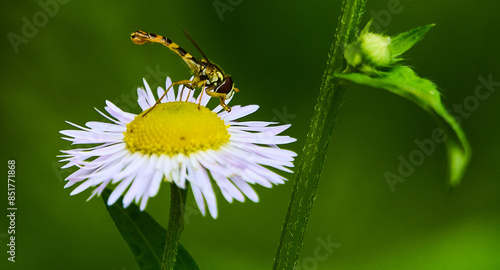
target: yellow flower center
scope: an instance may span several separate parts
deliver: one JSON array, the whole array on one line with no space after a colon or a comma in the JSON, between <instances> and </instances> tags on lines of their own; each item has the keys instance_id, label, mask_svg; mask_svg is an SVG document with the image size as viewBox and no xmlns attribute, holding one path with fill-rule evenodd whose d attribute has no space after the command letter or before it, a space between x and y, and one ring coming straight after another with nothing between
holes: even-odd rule
<instances>
[{"instance_id":1,"label":"yellow flower center","mask_svg":"<svg viewBox=\"0 0 500 270\"><path fill-rule=\"evenodd\" d=\"M140 152L144 154L167 154L171 156L179 153L188 154L202 150L213 149L217 149L222 145L229 142L230 135L224 122L218 115L202 105L199 109L197 104L189 102L169 102L159 104L152 110L147 110L136 116L134 120L127 124L127 128L124 139L128 149L133 152ZM143 116L147 111L147 115Z\"/></svg>"}]
</instances>

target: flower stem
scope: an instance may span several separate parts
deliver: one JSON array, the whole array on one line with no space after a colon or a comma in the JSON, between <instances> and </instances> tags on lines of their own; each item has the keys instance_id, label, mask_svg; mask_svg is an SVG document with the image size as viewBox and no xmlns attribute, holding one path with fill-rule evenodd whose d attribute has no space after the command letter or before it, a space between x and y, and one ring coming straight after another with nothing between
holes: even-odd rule
<instances>
[{"instance_id":1,"label":"flower stem","mask_svg":"<svg viewBox=\"0 0 500 270\"><path fill-rule=\"evenodd\" d=\"M316 190L321 173L323 163L336 119L347 84L341 84L334 77L334 72L342 72L346 67L342 49L354 39L367 0L343 0L341 14L332 45L330 49L326 68L324 72L317 102L300 160L298 164L296 178L283 228L274 263L273 269L292 269L296 267L298 260L311 209L316 195Z\"/></svg>"},{"instance_id":2,"label":"flower stem","mask_svg":"<svg viewBox=\"0 0 500 270\"><path fill-rule=\"evenodd\" d=\"M186 199L188 190L188 185L184 190L171 183L171 203L170 208L169 221L166 236L165 245L162 263L162 270L173 270L174 268L177 256L179 242L180 236L184 228L183 221L184 212Z\"/></svg>"}]
</instances>

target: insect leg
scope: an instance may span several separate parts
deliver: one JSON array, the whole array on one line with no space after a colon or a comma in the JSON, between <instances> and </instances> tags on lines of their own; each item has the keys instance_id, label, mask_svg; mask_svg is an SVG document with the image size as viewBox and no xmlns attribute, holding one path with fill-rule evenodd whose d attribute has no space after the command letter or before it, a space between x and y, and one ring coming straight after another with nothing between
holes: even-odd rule
<instances>
[{"instance_id":1,"label":"insect leg","mask_svg":"<svg viewBox=\"0 0 500 270\"><path fill-rule=\"evenodd\" d=\"M199 97L198 108L199 109L200 109L202 97L203 97L203 93L204 93L206 89L205 88L205 82L202 82L204 83L200 86L201 88L201 93Z\"/></svg>"},{"instance_id":2,"label":"insect leg","mask_svg":"<svg viewBox=\"0 0 500 270\"><path fill-rule=\"evenodd\" d=\"M142 117L146 116L156 105L160 103L161 100L165 97L167 93L173 86L174 85L184 85L189 88L191 87L192 81L188 80L180 80L182 81L173 82L167 89L164 93L155 103L151 108L149 108L147 112L142 115ZM181 96L182 98L182 95Z\"/></svg>"},{"instance_id":3,"label":"insect leg","mask_svg":"<svg viewBox=\"0 0 500 270\"><path fill-rule=\"evenodd\" d=\"M219 98L220 100L220 104L224 109L226 111L230 112L231 110L231 108L225 104L226 96L226 94L224 93L218 93L214 91L214 88L206 88L205 91L209 96Z\"/></svg>"},{"instance_id":4,"label":"insect leg","mask_svg":"<svg viewBox=\"0 0 500 270\"><path fill-rule=\"evenodd\" d=\"M189 89L189 90L188 94L186 98L186 103L189 99L189 95L190 97L191 91L195 90L194 89L192 80L190 84L184 84L185 87ZM181 89L180 97L180 101L182 101L183 94L184 88Z\"/></svg>"}]
</instances>

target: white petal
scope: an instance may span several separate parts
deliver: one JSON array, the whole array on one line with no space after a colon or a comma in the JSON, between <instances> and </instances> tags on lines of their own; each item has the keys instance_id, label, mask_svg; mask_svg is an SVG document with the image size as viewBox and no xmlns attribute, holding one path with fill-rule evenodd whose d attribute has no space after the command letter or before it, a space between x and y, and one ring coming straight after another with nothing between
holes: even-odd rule
<instances>
[{"instance_id":1,"label":"white petal","mask_svg":"<svg viewBox=\"0 0 500 270\"><path fill-rule=\"evenodd\" d=\"M188 162L186 156L181 153L177 155L178 164L180 165L179 179L177 184L178 186L179 187L183 189L185 188L186 176L186 168L187 164L186 163Z\"/></svg>"},{"instance_id":2,"label":"white petal","mask_svg":"<svg viewBox=\"0 0 500 270\"><path fill-rule=\"evenodd\" d=\"M145 197L142 197L140 205L140 210L143 211L144 211L147 205L147 204L149 197L147 196L143 196Z\"/></svg>"},{"instance_id":3,"label":"white petal","mask_svg":"<svg viewBox=\"0 0 500 270\"><path fill-rule=\"evenodd\" d=\"M93 191L91 195L87 200L88 201L96 195L100 196L103 190L106 188L107 184L109 184L110 180L110 179L104 182L98 187Z\"/></svg>"},{"instance_id":4,"label":"white petal","mask_svg":"<svg viewBox=\"0 0 500 270\"><path fill-rule=\"evenodd\" d=\"M254 127L265 127L270 125L277 124L277 122L273 122L255 121L247 121L243 122L232 122L231 124L232 127L237 126Z\"/></svg>"},{"instance_id":5,"label":"white petal","mask_svg":"<svg viewBox=\"0 0 500 270\"><path fill-rule=\"evenodd\" d=\"M260 175L250 170L245 170L244 172L240 174L241 179L247 181L245 182L253 183L257 183L264 187L271 188L272 186L272 184L266 179Z\"/></svg>"},{"instance_id":6,"label":"white petal","mask_svg":"<svg viewBox=\"0 0 500 270\"><path fill-rule=\"evenodd\" d=\"M146 100L149 105L149 107L152 107L156 102L156 100L149 85L145 79L143 77L143 82L145 87L146 93Z\"/></svg>"},{"instance_id":7,"label":"white petal","mask_svg":"<svg viewBox=\"0 0 500 270\"><path fill-rule=\"evenodd\" d=\"M197 176L198 180L202 186L201 185L201 190L205 199L207 203L207 206L211 215L214 219L217 218L218 213L217 208L217 206L215 194L211 184L209 178L200 179L202 175L206 173L206 171L202 170L197 170Z\"/></svg>"},{"instance_id":8,"label":"white petal","mask_svg":"<svg viewBox=\"0 0 500 270\"><path fill-rule=\"evenodd\" d=\"M156 196L159 190L161 183L162 177L163 179L163 174L162 170L155 170L155 173L152 178L150 187L149 188L149 197L153 197Z\"/></svg>"},{"instance_id":9,"label":"white petal","mask_svg":"<svg viewBox=\"0 0 500 270\"><path fill-rule=\"evenodd\" d=\"M179 188L180 183L179 182L179 169L180 165L177 159L177 156L173 156L170 161L171 169L171 174L172 180Z\"/></svg>"},{"instance_id":10,"label":"white petal","mask_svg":"<svg viewBox=\"0 0 500 270\"><path fill-rule=\"evenodd\" d=\"M297 139L287 136L270 136L260 135L259 137L258 133L245 133L247 134L239 133L232 133L230 139L234 141L250 143L259 144L273 145L282 144L286 144L297 141L295 140Z\"/></svg>"},{"instance_id":11,"label":"white petal","mask_svg":"<svg viewBox=\"0 0 500 270\"><path fill-rule=\"evenodd\" d=\"M125 207L128 206L134 199L137 203L139 201L148 185L149 182L154 172L155 163L157 159L156 155L152 155L151 157L145 157L146 161L146 165L142 166L143 169L139 171L135 179L126 194L123 202Z\"/></svg>"},{"instance_id":12,"label":"white petal","mask_svg":"<svg viewBox=\"0 0 500 270\"><path fill-rule=\"evenodd\" d=\"M167 94L167 98L169 102L171 102L176 101L175 90L174 91L173 86L169 88L169 87L171 84L171 83L167 85L167 90L168 90Z\"/></svg>"},{"instance_id":13,"label":"white petal","mask_svg":"<svg viewBox=\"0 0 500 270\"><path fill-rule=\"evenodd\" d=\"M125 125L127 124L120 121L118 121L114 119L102 112L96 108L94 108L97 112L107 119L118 125ZM134 116L135 118L135 115Z\"/></svg>"},{"instance_id":14,"label":"white petal","mask_svg":"<svg viewBox=\"0 0 500 270\"><path fill-rule=\"evenodd\" d=\"M138 99L138 103L139 105L143 111L148 109L149 108L150 108L149 104L147 101L147 94L145 90L141 88L139 88L137 89Z\"/></svg>"},{"instance_id":15,"label":"white petal","mask_svg":"<svg viewBox=\"0 0 500 270\"><path fill-rule=\"evenodd\" d=\"M218 114L226 123L233 120L238 119L253 113L254 112L258 110L259 106L257 105L249 105L242 107L236 106L232 107L232 108L231 112L222 112Z\"/></svg>"},{"instance_id":16,"label":"white petal","mask_svg":"<svg viewBox=\"0 0 500 270\"><path fill-rule=\"evenodd\" d=\"M228 180L227 178L220 175L216 173L212 173L213 177L227 201L231 203L233 198L241 202L244 202L245 198L238 188L235 187L233 183Z\"/></svg>"},{"instance_id":17,"label":"white petal","mask_svg":"<svg viewBox=\"0 0 500 270\"><path fill-rule=\"evenodd\" d=\"M90 180L85 181L76 188L69 194L72 196L78 194L82 192L88 188L94 185L94 183L93 181L89 179Z\"/></svg>"},{"instance_id":18,"label":"white petal","mask_svg":"<svg viewBox=\"0 0 500 270\"><path fill-rule=\"evenodd\" d=\"M204 200L203 195L199 186L195 185L194 184L191 188L193 192L193 195L197 204L199 209L203 216L205 216L206 212Z\"/></svg>"},{"instance_id":19,"label":"white petal","mask_svg":"<svg viewBox=\"0 0 500 270\"><path fill-rule=\"evenodd\" d=\"M238 177L235 177L231 178L232 182L251 200L254 202L258 202L259 200L259 198L257 194L248 183L247 183Z\"/></svg>"},{"instance_id":20,"label":"white petal","mask_svg":"<svg viewBox=\"0 0 500 270\"><path fill-rule=\"evenodd\" d=\"M164 103L168 102L166 95L164 97L165 91L162 87L158 86L157 90L157 94L159 99L162 98L161 103Z\"/></svg>"},{"instance_id":21,"label":"white petal","mask_svg":"<svg viewBox=\"0 0 500 270\"><path fill-rule=\"evenodd\" d=\"M171 182L173 181L172 174L172 170L171 159L170 157L166 155L162 155L164 159L163 162L163 166L162 166L165 178L166 181Z\"/></svg>"},{"instance_id":22,"label":"white petal","mask_svg":"<svg viewBox=\"0 0 500 270\"><path fill-rule=\"evenodd\" d=\"M127 188L128 188L135 177L136 174L133 174L128 176L122 181L120 183L113 191L108 199L108 205L111 205L115 203Z\"/></svg>"},{"instance_id":23,"label":"white petal","mask_svg":"<svg viewBox=\"0 0 500 270\"><path fill-rule=\"evenodd\" d=\"M188 164L188 169L191 173L195 175L191 181L191 186L194 191L194 188L200 188L202 194L207 204L210 213L213 218L216 218L218 214L217 209L216 197L211 184L210 179L206 170L200 167L200 169L196 170L193 169L191 163Z\"/></svg>"},{"instance_id":24,"label":"white petal","mask_svg":"<svg viewBox=\"0 0 500 270\"><path fill-rule=\"evenodd\" d=\"M113 177L114 180L120 180L126 177L131 174L136 174L140 171L139 168L141 168L145 163L147 159L148 158L140 155L142 154L139 153L135 153L131 155L126 157L123 162L124 166L124 169L115 175Z\"/></svg>"},{"instance_id":25,"label":"white petal","mask_svg":"<svg viewBox=\"0 0 500 270\"><path fill-rule=\"evenodd\" d=\"M86 126L94 130L112 132L122 132L126 131L126 127L122 125L119 125L107 123L92 121L86 123Z\"/></svg>"},{"instance_id":26,"label":"white petal","mask_svg":"<svg viewBox=\"0 0 500 270\"><path fill-rule=\"evenodd\" d=\"M123 112L123 111L111 102L110 101L106 101L106 105L105 110L112 116L118 120L123 123L128 123L132 121L134 119L135 115L128 113Z\"/></svg>"}]
</instances>

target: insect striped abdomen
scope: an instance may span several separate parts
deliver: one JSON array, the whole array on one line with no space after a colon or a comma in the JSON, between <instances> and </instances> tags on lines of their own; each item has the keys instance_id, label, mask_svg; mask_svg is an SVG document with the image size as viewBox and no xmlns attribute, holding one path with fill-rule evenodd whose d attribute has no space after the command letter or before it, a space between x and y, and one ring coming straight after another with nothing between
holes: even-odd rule
<instances>
[{"instance_id":1,"label":"insect striped abdomen","mask_svg":"<svg viewBox=\"0 0 500 270\"><path fill-rule=\"evenodd\" d=\"M199 64L197 59L195 59L192 55L188 53L178 45L166 37L161 35L157 35L152 33L148 33L143 31L136 31L131 34L131 40L136 44L141 45L147 43L158 43L163 45L167 47L173 51L177 54L192 68L199 68Z\"/></svg>"}]
</instances>

